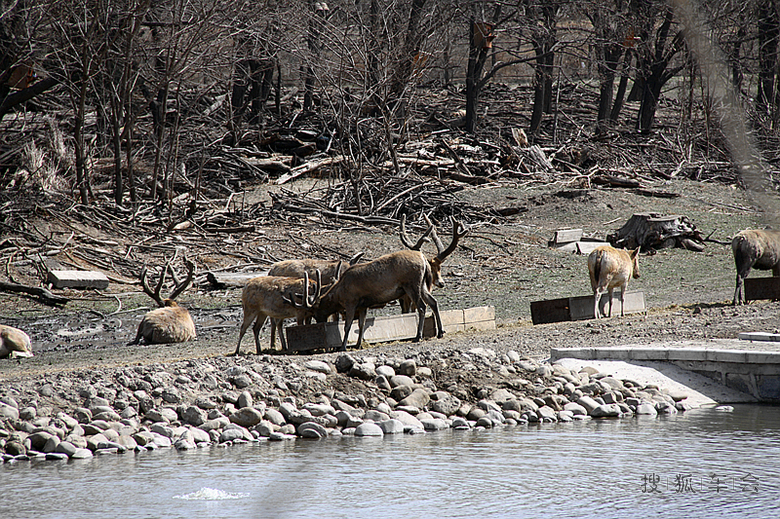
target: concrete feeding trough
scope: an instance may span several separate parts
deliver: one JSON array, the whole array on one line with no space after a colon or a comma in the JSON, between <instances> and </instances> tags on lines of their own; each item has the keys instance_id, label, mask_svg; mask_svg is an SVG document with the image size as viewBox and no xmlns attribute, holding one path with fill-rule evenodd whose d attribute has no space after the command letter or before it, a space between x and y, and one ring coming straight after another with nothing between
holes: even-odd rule
<instances>
[{"instance_id":1,"label":"concrete feeding trough","mask_svg":"<svg viewBox=\"0 0 780 519\"><path fill-rule=\"evenodd\" d=\"M589 239L587 238L583 239L583 229L562 229L556 231L552 239L548 242L548 246L567 252L576 253L582 255L589 255L596 247L604 245L609 245L609 243L601 240Z\"/></svg>"},{"instance_id":2,"label":"concrete feeding trough","mask_svg":"<svg viewBox=\"0 0 780 519\"><path fill-rule=\"evenodd\" d=\"M744 293L746 301L755 300L780 300L780 277L764 277L746 278L744 281Z\"/></svg>"},{"instance_id":3,"label":"concrete feeding trough","mask_svg":"<svg viewBox=\"0 0 780 519\"><path fill-rule=\"evenodd\" d=\"M342 345L344 322L340 321L300 326L290 326L285 329L289 351L305 351L319 349L335 349ZM365 320L364 342L374 343L413 339L417 334L418 318L416 313L390 316L370 317ZM488 306L457 310L440 311L444 332L472 330L488 330L496 328L494 307ZM433 315L428 315L425 319L423 334L425 338L434 337L436 330ZM357 341L358 326L357 318L350 329L348 344L355 345Z\"/></svg>"},{"instance_id":4,"label":"concrete feeding trough","mask_svg":"<svg viewBox=\"0 0 780 519\"><path fill-rule=\"evenodd\" d=\"M594 295L570 297L535 302L531 303L532 324L540 324L588 319L594 319ZM628 291L625 295L625 301L624 314L639 313L646 311L644 291ZM613 297L612 317L621 315L620 290L615 290ZM609 294L603 294L599 303L603 315L607 314L609 307Z\"/></svg>"},{"instance_id":5,"label":"concrete feeding trough","mask_svg":"<svg viewBox=\"0 0 780 519\"><path fill-rule=\"evenodd\" d=\"M109 280L102 272L96 271L62 270L52 270L48 272L47 283L51 284L54 288L87 288L104 289L109 286Z\"/></svg>"}]
</instances>

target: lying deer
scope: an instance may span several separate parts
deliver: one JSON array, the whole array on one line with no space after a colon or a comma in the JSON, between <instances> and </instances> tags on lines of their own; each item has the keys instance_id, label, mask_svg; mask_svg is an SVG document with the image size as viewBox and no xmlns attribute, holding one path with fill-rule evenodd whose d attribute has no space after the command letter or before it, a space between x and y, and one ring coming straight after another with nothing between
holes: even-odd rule
<instances>
[{"instance_id":1,"label":"lying deer","mask_svg":"<svg viewBox=\"0 0 780 519\"><path fill-rule=\"evenodd\" d=\"M400 237L402 244L411 250L420 250L423 243L432 240L437 249L437 256L429 262L436 261L440 267L443 262L455 249L460 238L462 238L468 231L463 228L462 224L451 217L453 233L453 237L449 247L444 246L436 231L435 226L427 215L423 215L428 226L427 230L415 244L412 244L406 232L405 225L406 215L402 215L400 222ZM409 313L415 310L413 303L406 295L398 299L403 313ZM428 284L428 291L433 291L433 284Z\"/></svg>"},{"instance_id":2,"label":"lying deer","mask_svg":"<svg viewBox=\"0 0 780 519\"><path fill-rule=\"evenodd\" d=\"M325 291L314 306L314 316L320 322L327 316L337 312L343 312L345 316L344 334L341 349L345 351L353 321L357 314L359 328L357 345L362 344L364 334L367 309L383 306L390 302L405 296L416 306L418 314L418 329L414 341L422 340L426 307L430 306L433 312L437 329L437 337L441 338L444 332L437 302L427 287L432 286L444 287L444 282L441 276L441 265L443 258L438 256L428 261L420 250L403 250L382 256L372 261L353 265L344 272L338 281ZM457 247L458 239L466 234L453 231L453 241L447 249L449 253Z\"/></svg>"},{"instance_id":3,"label":"lying deer","mask_svg":"<svg viewBox=\"0 0 780 519\"><path fill-rule=\"evenodd\" d=\"M744 280L749 274L752 268L763 270L771 270L774 277L780 276L780 232L769 230L743 230L732 239L732 250L737 271L736 278L736 285L733 302L734 305L746 302L743 290Z\"/></svg>"},{"instance_id":4,"label":"lying deer","mask_svg":"<svg viewBox=\"0 0 780 519\"><path fill-rule=\"evenodd\" d=\"M602 294L609 292L609 318L612 314L613 289L620 286L621 316L624 316L624 299L630 277L639 278L638 259L639 248L632 251L627 251L609 246L599 246L591 252L588 258L588 266L592 288L594 292L594 316L597 320L601 315L599 305Z\"/></svg>"},{"instance_id":5,"label":"lying deer","mask_svg":"<svg viewBox=\"0 0 780 519\"><path fill-rule=\"evenodd\" d=\"M186 260L187 270L188 270L186 279L180 280L169 262L163 267L161 276L154 291L152 291L147 283L147 269L145 265L140 275L143 291L155 301L160 308L147 312L139 324L136 338L128 344L138 344L142 337L147 344L156 343L164 343L185 342L196 338L195 326L191 316L187 309L179 305L174 301L187 287L193 279L195 265L190 260ZM170 273L176 286L168 298L161 298L160 293L165 281L166 273Z\"/></svg>"},{"instance_id":6,"label":"lying deer","mask_svg":"<svg viewBox=\"0 0 780 519\"><path fill-rule=\"evenodd\" d=\"M6 325L0 325L0 359L4 358L31 357L33 356L30 337L22 330Z\"/></svg>"},{"instance_id":7,"label":"lying deer","mask_svg":"<svg viewBox=\"0 0 780 519\"><path fill-rule=\"evenodd\" d=\"M259 340L259 333L267 318L272 318L271 349L276 349L274 331L278 331L283 349L287 349L287 343L282 331L282 325L285 318L295 318L299 326L312 317L314 302L321 296L321 273L316 271L316 281L310 281L308 272L304 272L303 279L297 278L273 276L261 276L251 279L244 288L242 294L243 321L240 330L237 347L233 355L238 355L242 338L252 322L257 355L261 352ZM303 293L301 305L293 305L289 299L292 293ZM313 293L310 294L311 283L313 283Z\"/></svg>"}]
</instances>

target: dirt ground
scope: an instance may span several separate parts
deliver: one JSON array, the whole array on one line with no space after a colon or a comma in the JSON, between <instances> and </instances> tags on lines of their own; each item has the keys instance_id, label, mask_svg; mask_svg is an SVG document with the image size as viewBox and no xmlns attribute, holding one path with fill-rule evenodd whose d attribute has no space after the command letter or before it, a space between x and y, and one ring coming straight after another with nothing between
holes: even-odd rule
<instances>
[{"instance_id":1,"label":"dirt ground","mask_svg":"<svg viewBox=\"0 0 780 519\"><path fill-rule=\"evenodd\" d=\"M731 307L735 272L729 244L732 236L739 230L763 225L745 192L731 185L676 179L669 181L644 182L646 187L680 194L675 198L648 197L628 189L566 185L529 186L508 181L458 191L457 199L479 207L517 206L528 209L497 223L475 224L443 266L447 286L433 292L442 310L490 305L495 307L498 327L495 331L450 333L444 339L379 345L360 353L400 355L424 349L489 347L500 351L512 349L530 357L545 358L550 347L610 345L736 337L740 331L780 331L780 303L766 301ZM196 231L186 230L157 238L183 245L197 266L196 284L177 299L191 311L197 327L198 339L186 344L127 346L151 301L135 283L113 283L104 291L57 290L72 301L60 308L43 305L36 297L0 292L0 322L26 330L33 340L34 359L0 360L0 380L77 369L144 364L228 354L234 350L241 316L240 289L214 289L204 277L207 270L248 268L263 271L269 264L251 262L252 254L268 258L314 257L347 258L360 251L369 259L401 248L396 228L341 224L314 216L263 221L253 233L223 235L205 249L191 239ZM670 248L639 258L640 279L631 280L630 289L644 290L648 313L608 319L531 325L530 302L591 293L585 257L550 248L548 242L559 228L582 228L586 236L600 238L622 226L636 212L686 215L704 236L721 243L707 242L704 253ZM121 255L133 242L132 233L111 234L82 224L77 230ZM72 230L57 220L42 218L29 223L48 235L71 234ZM23 264L14 267L15 277L34 281L38 273ZM266 184L252 187L251 198L269 201L269 190L276 189ZM311 190L312 180L303 180L284 189ZM255 353L250 333L242 344L242 354ZM440 233L446 244L449 230L445 224ZM389 306L380 312L398 313L398 306ZM270 338L267 324L261 336L264 343Z\"/></svg>"}]
</instances>

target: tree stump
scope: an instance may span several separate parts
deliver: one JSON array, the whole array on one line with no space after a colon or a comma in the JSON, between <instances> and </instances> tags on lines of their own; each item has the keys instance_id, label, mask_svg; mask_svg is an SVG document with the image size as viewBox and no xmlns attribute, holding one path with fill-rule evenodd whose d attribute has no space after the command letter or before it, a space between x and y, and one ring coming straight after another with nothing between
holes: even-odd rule
<instances>
[{"instance_id":1,"label":"tree stump","mask_svg":"<svg viewBox=\"0 0 780 519\"><path fill-rule=\"evenodd\" d=\"M678 247L700 252L704 250L703 238L693 222L687 217L683 215L664 215L656 213L641 213L633 215L617 232L608 235L607 240L613 247L620 248L634 249L640 246L644 250Z\"/></svg>"}]
</instances>

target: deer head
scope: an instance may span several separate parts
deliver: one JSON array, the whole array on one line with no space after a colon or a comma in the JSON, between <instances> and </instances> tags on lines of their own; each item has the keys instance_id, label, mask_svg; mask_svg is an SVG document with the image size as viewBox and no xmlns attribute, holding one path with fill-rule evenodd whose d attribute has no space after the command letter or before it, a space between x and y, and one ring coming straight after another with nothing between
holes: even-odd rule
<instances>
[{"instance_id":1,"label":"deer head","mask_svg":"<svg viewBox=\"0 0 780 519\"><path fill-rule=\"evenodd\" d=\"M304 273L304 294L296 294L291 291L282 297L285 302L297 308L310 309L319 301L321 294L321 273L318 268L316 271L316 277L315 290L314 294L309 294L309 286L310 286L308 273ZM334 284L337 280L341 269L341 262L339 262L339 267L337 270L337 277L334 281Z\"/></svg>"},{"instance_id":2,"label":"deer head","mask_svg":"<svg viewBox=\"0 0 780 519\"><path fill-rule=\"evenodd\" d=\"M450 217L453 233L451 243L445 248L441 240L436 232L435 227L427 215L424 215L424 218L429 225L429 229L431 229L431 237L437 249L438 253L434 259L441 263L456 249L460 238L466 235L468 231L461 223L456 221L454 217Z\"/></svg>"},{"instance_id":3,"label":"deer head","mask_svg":"<svg viewBox=\"0 0 780 519\"><path fill-rule=\"evenodd\" d=\"M160 277L153 292L147 282L147 268L145 264L140 274L140 279L142 286L144 292L148 295L161 307L167 306L187 288L193 279L195 268L194 263L190 260L185 258L185 262L187 269L187 275L185 279L181 280L171 265L171 261L167 261L165 265L162 269ZM162 298L160 293L165 283L166 278L166 274L170 274L174 282L174 288L170 295L166 298Z\"/></svg>"}]
</instances>

